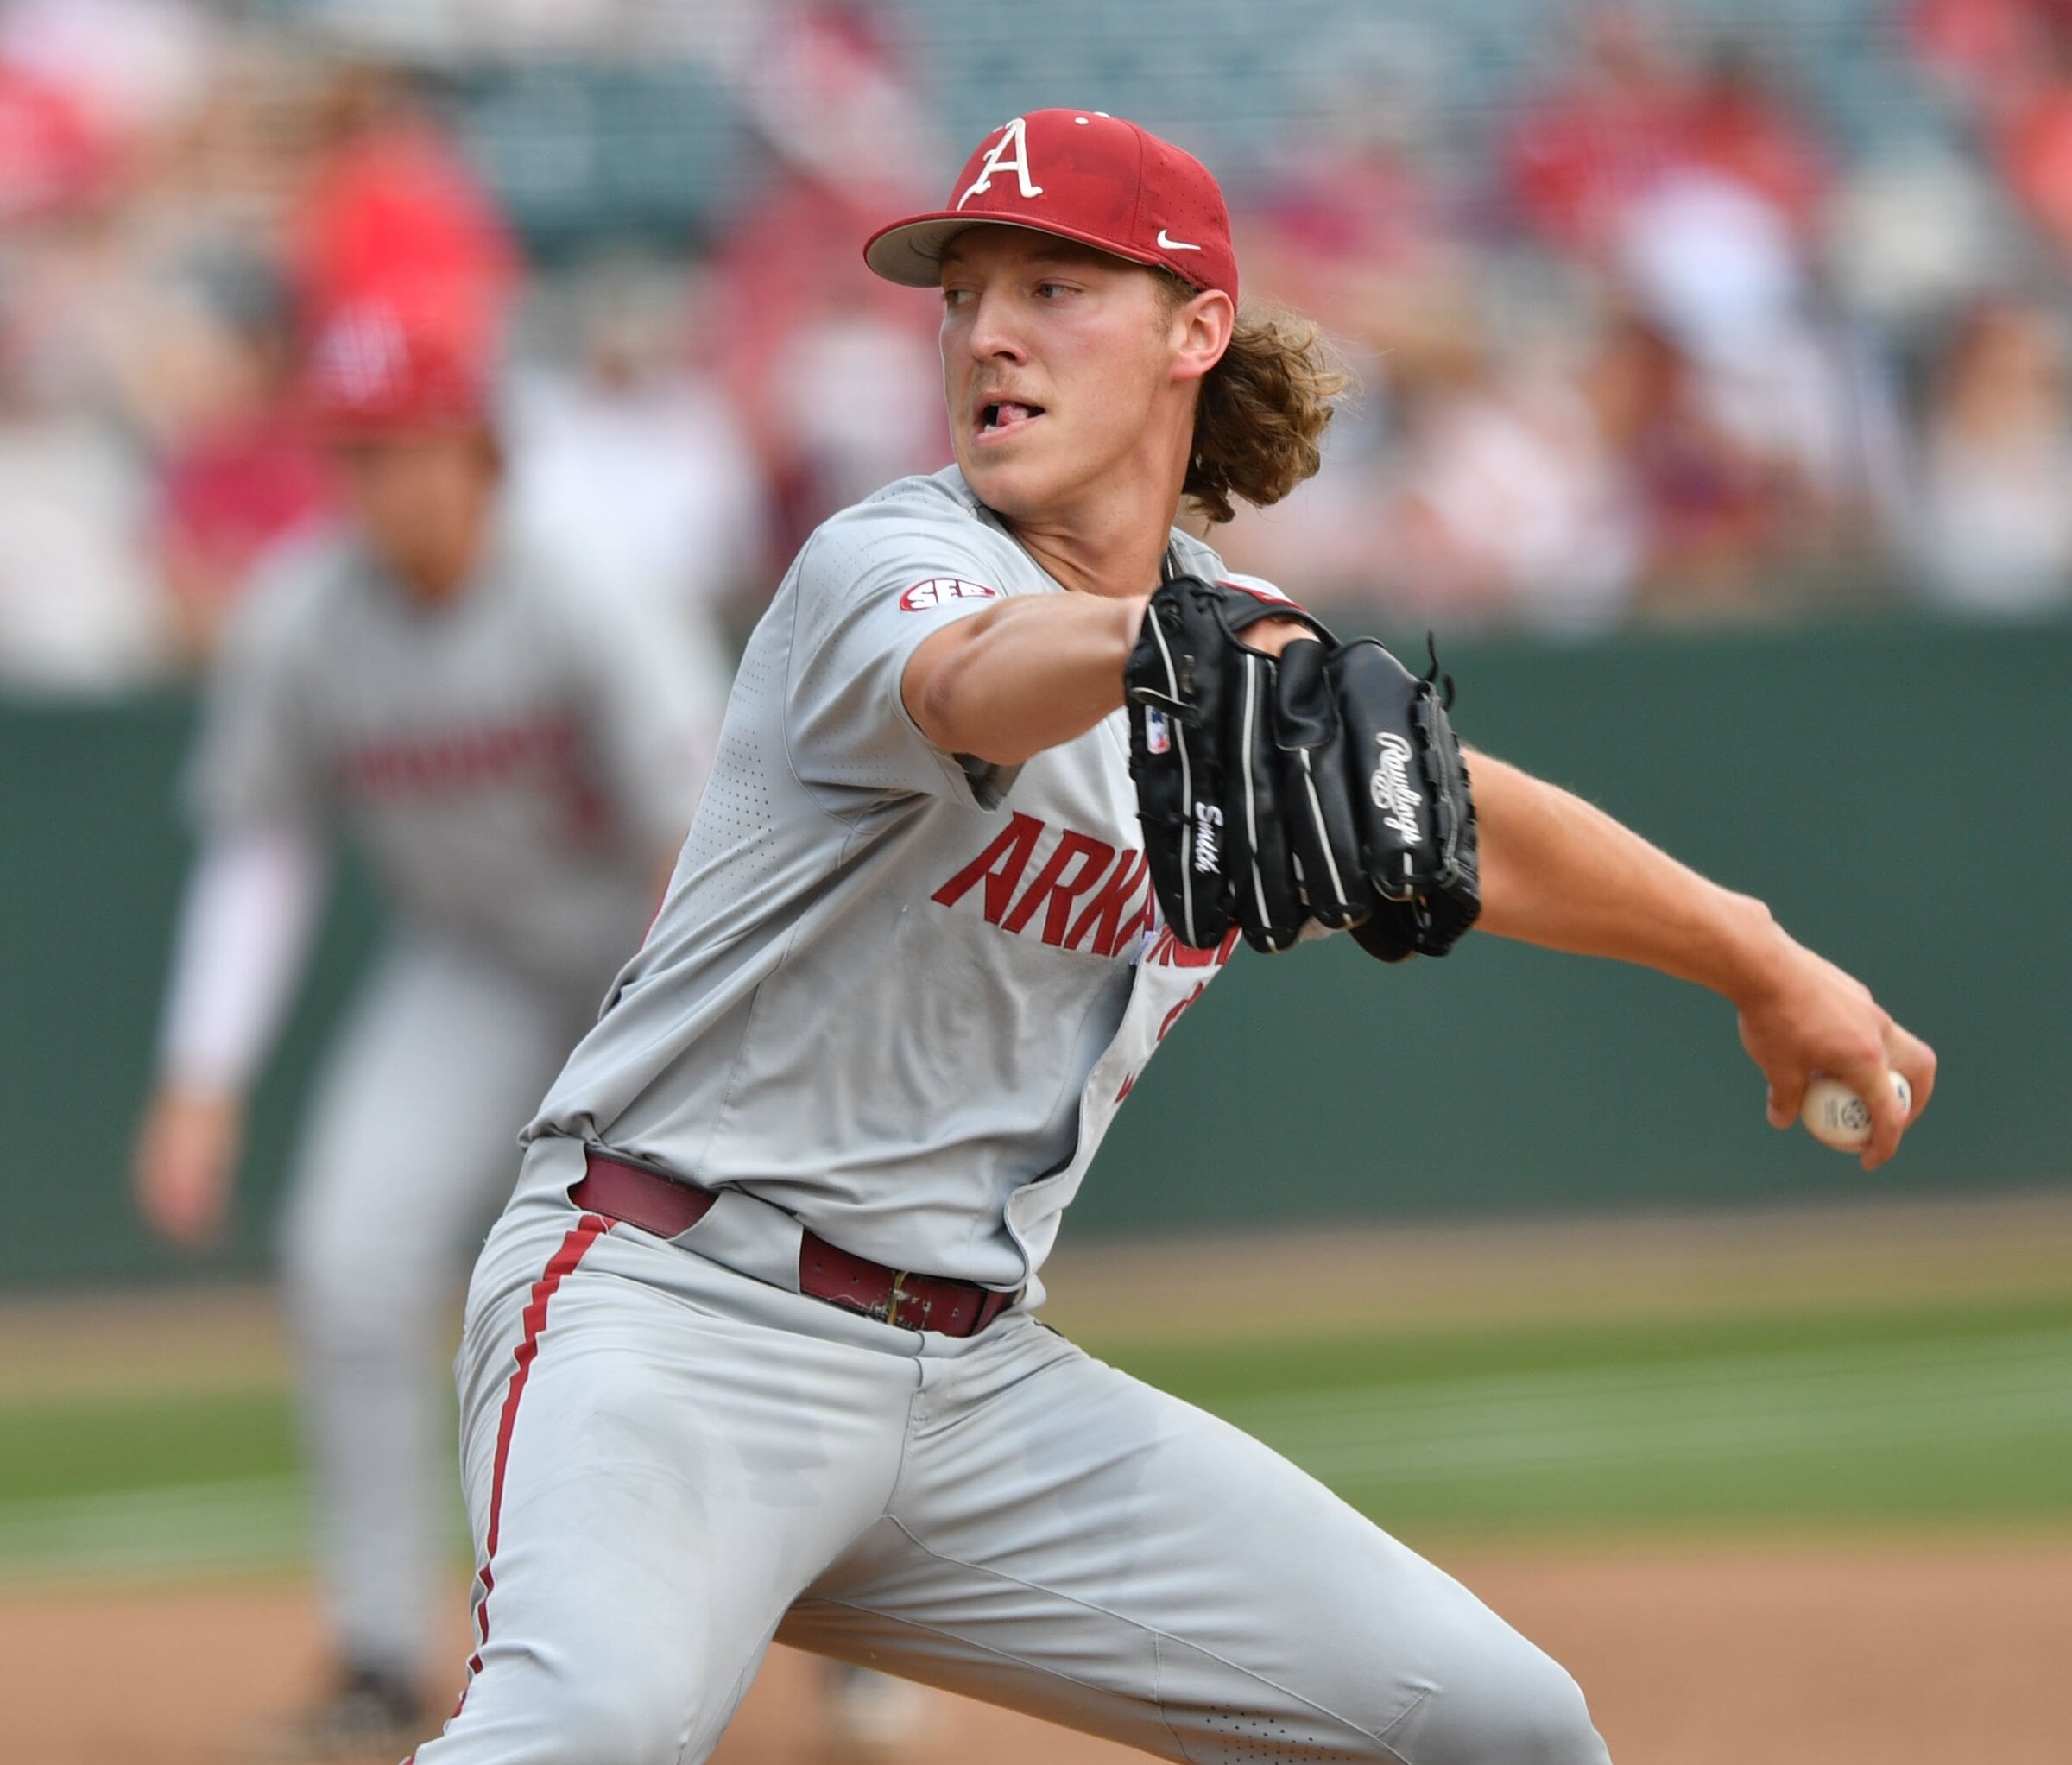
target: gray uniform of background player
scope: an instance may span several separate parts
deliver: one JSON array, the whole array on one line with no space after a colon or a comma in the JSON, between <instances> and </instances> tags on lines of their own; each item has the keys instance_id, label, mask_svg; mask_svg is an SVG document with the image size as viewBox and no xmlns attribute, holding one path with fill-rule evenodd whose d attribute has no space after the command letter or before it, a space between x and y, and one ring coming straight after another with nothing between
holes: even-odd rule
<instances>
[{"instance_id":1,"label":"gray uniform of background player","mask_svg":"<svg viewBox=\"0 0 2072 1765\"><path fill-rule=\"evenodd\" d=\"M1218 968L1154 926L1120 714L1005 775L932 750L903 711L900 676L919 642L1000 594L1063 592L982 509L955 469L899 484L831 521L808 543L749 643L730 704L719 756L660 919L534 1123L520 1187L477 1268L461 1359L464 1479L478 1551L477 1651L462 1708L420 1764L700 1760L715 1743L774 1635L1033 1711L1178 1759L1357 1757L1412 1762L1602 1761L1573 1681L1460 1587L1261 1445L1087 1357L1032 1319L1042 1262L1112 1113L1157 1044ZM1025 1304L965 1340L875 1321L797 1292L801 1224L843 1248L900 1268L1029 1290ZM673 1243L571 1207L586 1141L722 1192L713 1210ZM1214 555L1176 532L1178 562L1214 573Z\"/></svg>"},{"instance_id":2,"label":"gray uniform of background player","mask_svg":"<svg viewBox=\"0 0 2072 1765\"><path fill-rule=\"evenodd\" d=\"M188 783L205 836L283 827L351 834L368 856L389 913L390 932L325 1061L304 1132L283 1232L285 1295L298 1341L324 1577L345 1658L414 1678L424 1660L439 1591L449 1462L432 1353L463 1267L516 1174L515 1136L654 912L664 857L680 841L711 751L724 674L691 624L629 587L599 582L540 541L498 529L465 592L441 606L416 604L342 538L300 552L258 588L218 664Z\"/></svg>"}]
</instances>

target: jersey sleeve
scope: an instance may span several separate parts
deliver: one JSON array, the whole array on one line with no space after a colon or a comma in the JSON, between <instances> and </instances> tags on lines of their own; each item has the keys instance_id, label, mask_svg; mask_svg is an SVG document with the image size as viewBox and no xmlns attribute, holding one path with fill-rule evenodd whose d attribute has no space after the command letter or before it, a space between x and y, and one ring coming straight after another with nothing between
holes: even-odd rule
<instances>
[{"instance_id":1,"label":"jersey sleeve","mask_svg":"<svg viewBox=\"0 0 2072 1765\"><path fill-rule=\"evenodd\" d=\"M794 584L794 626L786 689L786 732L793 770L803 782L831 794L945 794L988 810L999 807L1019 770L944 752L928 740L906 711L901 686L913 651L933 633L998 603L1004 594L982 551L953 535L924 527L881 541L850 541L837 527L821 529L802 554Z\"/></svg>"},{"instance_id":2,"label":"jersey sleeve","mask_svg":"<svg viewBox=\"0 0 2072 1765\"><path fill-rule=\"evenodd\" d=\"M310 656L317 648L316 584L307 573L314 563L298 552L254 581L224 633L206 682L199 738L185 771L184 794L189 814L200 828L213 833L233 833L257 827L316 829L329 818L329 785L307 715Z\"/></svg>"},{"instance_id":3,"label":"jersey sleeve","mask_svg":"<svg viewBox=\"0 0 2072 1765\"><path fill-rule=\"evenodd\" d=\"M312 942L323 899L326 868L322 846L301 831L257 827L206 838L197 858L181 910L161 1028L159 1071L165 1079L185 1088L240 1097L247 1091L284 1015Z\"/></svg>"},{"instance_id":4,"label":"jersey sleeve","mask_svg":"<svg viewBox=\"0 0 2072 1765\"><path fill-rule=\"evenodd\" d=\"M604 787L633 839L659 857L674 852L684 838L715 753L729 679L722 640L704 610L674 599L660 584L614 578L584 585L582 614L571 636L584 661L589 722Z\"/></svg>"}]
</instances>

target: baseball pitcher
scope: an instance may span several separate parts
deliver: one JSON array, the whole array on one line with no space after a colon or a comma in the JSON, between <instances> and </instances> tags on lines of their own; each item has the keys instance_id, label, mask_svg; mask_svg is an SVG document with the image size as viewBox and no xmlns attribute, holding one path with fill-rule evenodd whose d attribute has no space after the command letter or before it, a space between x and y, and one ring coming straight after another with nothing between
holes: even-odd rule
<instances>
[{"instance_id":1,"label":"baseball pitcher","mask_svg":"<svg viewBox=\"0 0 2072 1765\"><path fill-rule=\"evenodd\" d=\"M885 228L865 248L880 275L936 291L954 465L894 484L828 521L805 544L749 644L729 704L718 759L656 924L532 1123L520 1185L477 1267L460 1361L465 1481L477 1551L474 1648L464 1701L420 1765L696 1761L710 1754L774 1636L1024 1710L1177 1761L1307 1758L1437 1765L1584 1765L1606 1755L1573 1680L1470 1593L1255 1440L1096 1361L1036 1321L1044 1261L1107 1127L1149 1058L1235 952L1349 932L1322 959L1437 958L1470 929L1655 966L1726 996L1784 1121L1815 1068L1840 1073L1879 1102L1870 1163L1891 1155L1905 1126L1884 1083L1891 1066L1927 1098L1933 1058L1854 981L1790 939L1759 902L1704 881L1584 804L1455 740L1443 680L1330 633L1268 584L1233 579L1175 516L1276 501L1312 471L1336 383L1308 326L1245 309L1222 194L1199 162L1125 120L1066 109L1020 116L988 135L938 210Z\"/></svg>"}]
</instances>

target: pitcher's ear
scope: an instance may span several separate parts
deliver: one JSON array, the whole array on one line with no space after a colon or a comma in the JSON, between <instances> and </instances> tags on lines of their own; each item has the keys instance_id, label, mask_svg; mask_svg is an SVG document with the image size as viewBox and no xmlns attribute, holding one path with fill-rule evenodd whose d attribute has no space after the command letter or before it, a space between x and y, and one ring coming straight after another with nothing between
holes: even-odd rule
<instances>
[{"instance_id":1,"label":"pitcher's ear","mask_svg":"<svg viewBox=\"0 0 2072 1765\"><path fill-rule=\"evenodd\" d=\"M1203 378L1216 366L1229 346L1235 326L1235 308L1229 296L1217 289L1196 292L1173 312L1173 324L1179 338L1174 364L1174 378L1184 380Z\"/></svg>"}]
</instances>

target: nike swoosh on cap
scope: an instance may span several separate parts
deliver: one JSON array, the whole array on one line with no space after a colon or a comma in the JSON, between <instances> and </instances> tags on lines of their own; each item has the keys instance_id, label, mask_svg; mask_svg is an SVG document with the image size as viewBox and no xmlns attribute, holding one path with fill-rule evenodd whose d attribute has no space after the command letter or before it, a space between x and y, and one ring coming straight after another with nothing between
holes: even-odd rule
<instances>
[{"instance_id":1,"label":"nike swoosh on cap","mask_svg":"<svg viewBox=\"0 0 2072 1765\"><path fill-rule=\"evenodd\" d=\"M1156 244L1160 249L1171 250L1199 250L1203 249L1199 244L1175 240L1169 237L1165 229L1161 228L1156 236Z\"/></svg>"}]
</instances>

